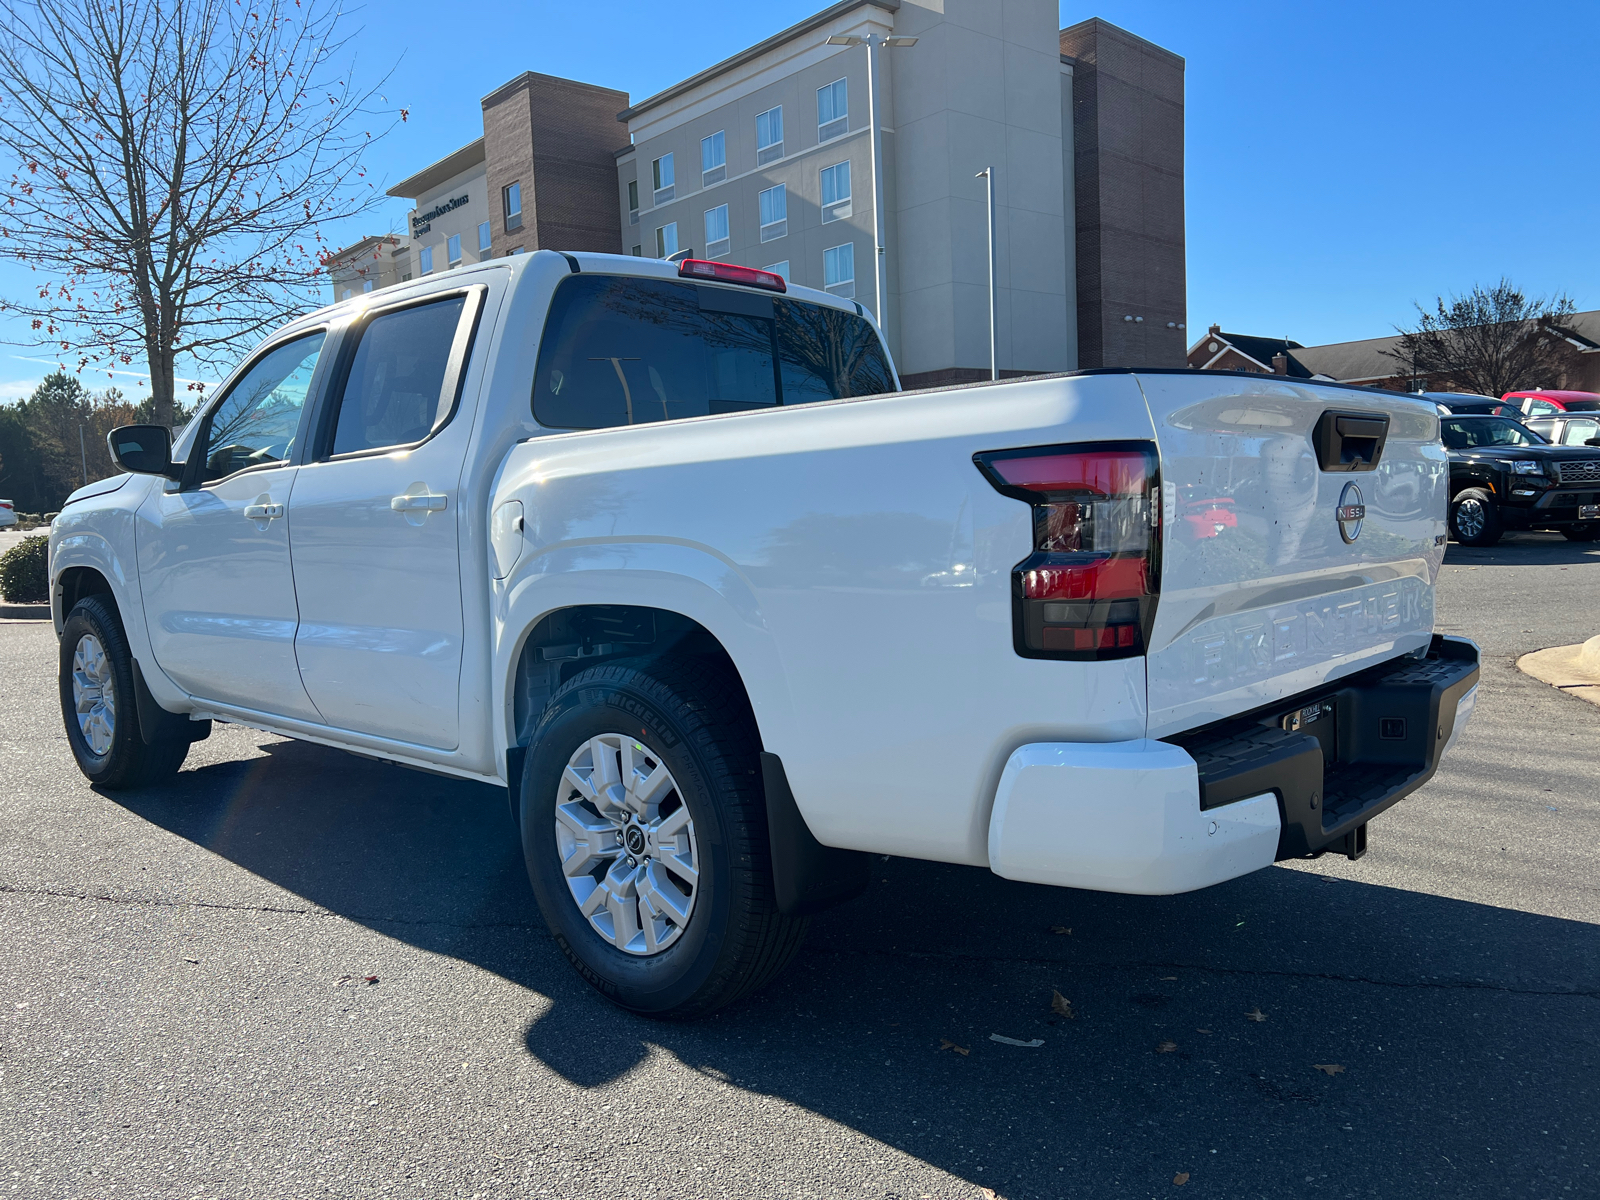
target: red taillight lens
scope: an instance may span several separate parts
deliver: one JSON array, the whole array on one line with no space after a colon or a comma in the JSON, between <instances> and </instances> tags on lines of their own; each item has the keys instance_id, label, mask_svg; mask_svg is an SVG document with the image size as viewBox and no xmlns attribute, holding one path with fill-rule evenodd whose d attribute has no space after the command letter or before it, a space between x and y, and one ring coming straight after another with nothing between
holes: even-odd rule
<instances>
[{"instance_id":1,"label":"red taillight lens","mask_svg":"<svg viewBox=\"0 0 1600 1200\"><path fill-rule=\"evenodd\" d=\"M709 279L765 289L782 293L786 291L786 284L782 276L772 272L731 264L690 258L681 261L679 267L680 277Z\"/></svg>"},{"instance_id":2,"label":"red taillight lens","mask_svg":"<svg viewBox=\"0 0 1600 1200\"><path fill-rule=\"evenodd\" d=\"M1111 443L995 452L974 456L977 466L1000 492L1029 504L1033 513L1034 551L1013 572L1015 645L1019 653L1031 657L1098 659L1143 655L1157 595L1160 516L1156 450L1149 443Z\"/></svg>"}]
</instances>

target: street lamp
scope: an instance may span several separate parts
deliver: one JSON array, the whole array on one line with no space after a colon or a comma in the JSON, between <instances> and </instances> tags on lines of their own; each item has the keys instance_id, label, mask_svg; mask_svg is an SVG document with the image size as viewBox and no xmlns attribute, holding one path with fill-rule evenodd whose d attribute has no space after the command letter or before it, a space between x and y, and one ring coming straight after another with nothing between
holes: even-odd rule
<instances>
[{"instance_id":1,"label":"street lamp","mask_svg":"<svg viewBox=\"0 0 1600 1200\"><path fill-rule=\"evenodd\" d=\"M994 215L994 184L992 168L988 166L974 176L986 180L987 200L988 250L990 352L991 366L991 381L997 381L996 327L997 319L995 280L996 268L995 222Z\"/></svg>"},{"instance_id":2,"label":"street lamp","mask_svg":"<svg viewBox=\"0 0 1600 1200\"><path fill-rule=\"evenodd\" d=\"M876 255L875 289L876 293L875 313L881 330L887 339L888 327L885 305L887 286L886 241L884 208L881 130L876 114L878 89L877 74L877 52L880 47L907 47L915 44L918 38L905 36L886 36L870 33L864 35L833 35L824 44L840 46L866 46L868 50L869 120L871 143Z\"/></svg>"}]
</instances>

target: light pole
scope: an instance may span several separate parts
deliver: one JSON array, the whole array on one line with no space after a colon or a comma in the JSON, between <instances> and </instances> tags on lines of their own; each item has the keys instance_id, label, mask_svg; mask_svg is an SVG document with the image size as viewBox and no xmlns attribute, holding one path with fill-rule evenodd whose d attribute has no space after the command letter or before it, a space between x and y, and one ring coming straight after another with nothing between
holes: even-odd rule
<instances>
[{"instance_id":1,"label":"light pole","mask_svg":"<svg viewBox=\"0 0 1600 1200\"><path fill-rule=\"evenodd\" d=\"M989 316L991 381L998 381L996 342L997 315L995 282L996 268L995 220L994 215L994 184L992 167L986 167L974 176L986 179L987 203Z\"/></svg>"},{"instance_id":2,"label":"light pole","mask_svg":"<svg viewBox=\"0 0 1600 1200\"><path fill-rule=\"evenodd\" d=\"M878 97L877 51L881 47L906 47L916 44L917 37L889 36L869 33L865 35L837 35L829 37L824 44L843 46L866 46L868 51L868 113L871 142L876 261L875 286L875 316L886 339L889 333L885 306L887 287L886 239L884 207L881 128L877 117Z\"/></svg>"}]
</instances>

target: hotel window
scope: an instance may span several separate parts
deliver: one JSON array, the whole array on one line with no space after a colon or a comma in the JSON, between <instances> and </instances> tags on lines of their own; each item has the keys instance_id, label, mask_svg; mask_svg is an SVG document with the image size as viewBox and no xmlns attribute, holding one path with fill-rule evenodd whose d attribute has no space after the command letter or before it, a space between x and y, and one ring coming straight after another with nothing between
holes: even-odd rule
<instances>
[{"instance_id":1,"label":"hotel window","mask_svg":"<svg viewBox=\"0 0 1600 1200\"><path fill-rule=\"evenodd\" d=\"M522 210L520 194L520 182L515 182L503 189L504 223L506 231L522 228Z\"/></svg>"},{"instance_id":2,"label":"hotel window","mask_svg":"<svg viewBox=\"0 0 1600 1200\"><path fill-rule=\"evenodd\" d=\"M848 218L852 215L850 169L849 160L822 169L820 173L822 206L821 217L823 223Z\"/></svg>"},{"instance_id":3,"label":"hotel window","mask_svg":"<svg viewBox=\"0 0 1600 1200\"><path fill-rule=\"evenodd\" d=\"M491 224L486 221L478 225L478 249L481 255L489 253L491 245Z\"/></svg>"},{"instance_id":4,"label":"hotel window","mask_svg":"<svg viewBox=\"0 0 1600 1200\"><path fill-rule=\"evenodd\" d=\"M364 280L362 284L362 292L367 293L373 290L374 285L372 280Z\"/></svg>"},{"instance_id":5,"label":"hotel window","mask_svg":"<svg viewBox=\"0 0 1600 1200\"><path fill-rule=\"evenodd\" d=\"M635 244L631 250L631 255L635 257L642 257L642 245Z\"/></svg>"},{"instance_id":6,"label":"hotel window","mask_svg":"<svg viewBox=\"0 0 1600 1200\"><path fill-rule=\"evenodd\" d=\"M727 254L730 250L728 205L724 204L705 211L704 218L706 249L707 258L717 258Z\"/></svg>"},{"instance_id":7,"label":"hotel window","mask_svg":"<svg viewBox=\"0 0 1600 1200\"><path fill-rule=\"evenodd\" d=\"M817 90L818 122L818 141L824 142L849 131L847 90L847 79L841 78Z\"/></svg>"},{"instance_id":8,"label":"hotel window","mask_svg":"<svg viewBox=\"0 0 1600 1200\"><path fill-rule=\"evenodd\" d=\"M722 182L726 177L725 131L719 131L701 141L702 159L702 186L707 187Z\"/></svg>"},{"instance_id":9,"label":"hotel window","mask_svg":"<svg viewBox=\"0 0 1600 1200\"><path fill-rule=\"evenodd\" d=\"M676 222L672 222L656 229L656 257L665 258L678 252L678 228Z\"/></svg>"},{"instance_id":10,"label":"hotel window","mask_svg":"<svg viewBox=\"0 0 1600 1200\"><path fill-rule=\"evenodd\" d=\"M638 180L629 180L628 185L628 195L629 225L638 224L639 218L639 203Z\"/></svg>"},{"instance_id":11,"label":"hotel window","mask_svg":"<svg viewBox=\"0 0 1600 1200\"><path fill-rule=\"evenodd\" d=\"M452 235L447 240L447 256L450 267L460 266L462 259L461 240L460 235Z\"/></svg>"},{"instance_id":12,"label":"hotel window","mask_svg":"<svg viewBox=\"0 0 1600 1200\"><path fill-rule=\"evenodd\" d=\"M403 274L400 279L400 282L406 282L412 280L412 274L408 272Z\"/></svg>"},{"instance_id":13,"label":"hotel window","mask_svg":"<svg viewBox=\"0 0 1600 1200\"><path fill-rule=\"evenodd\" d=\"M824 282L825 290L842 298L853 299L855 294L854 257L854 246L852 242L824 250Z\"/></svg>"},{"instance_id":14,"label":"hotel window","mask_svg":"<svg viewBox=\"0 0 1600 1200\"><path fill-rule=\"evenodd\" d=\"M352 296L352 290L346 288L341 295L341 300L349 300Z\"/></svg>"},{"instance_id":15,"label":"hotel window","mask_svg":"<svg viewBox=\"0 0 1600 1200\"><path fill-rule=\"evenodd\" d=\"M767 265L762 269L780 276L784 279L786 283L791 282L790 277L790 264L788 259L780 262Z\"/></svg>"},{"instance_id":16,"label":"hotel window","mask_svg":"<svg viewBox=\"0 0 1600 1200\"><path fill-rule=\"evenodd\" d=\"M425 246L420 249L419 256L419 268L421 273L425 275L432 272L433 266L433 247L429 246Z\"/></svg>"},{"instance_id":17,"label":"hotel window","mask_svg":"<svg viewBox=\"0 0 1600 1200\"><path fill-rule=\"evenodd\" d=\"M760 241L765 242L784 237L787 231L786 212L786 189L784 184L759 192L760 230Z\"/></svg>"},{"instance_id":18,"label":"hotel window","mask_svg":"<svg viewBox=\"0 0 1600 1200\"><path fill-rule=\"evenodd\" d=\"M783 156L783 128L782 109L780 105L757 115L757 165L761 166L777 160Z\"/></svg>"},{"instance_id":19,"label":"hotel window","mask_svg":"<svg viewBox=\"0 0 1600 1200\"><path fill-rule=\"evenodd\" d=\"M653 205L660 205L674 199L675 195L674 157L672 152L652 161L653 181Z\"/></svg>"}]
</instances>

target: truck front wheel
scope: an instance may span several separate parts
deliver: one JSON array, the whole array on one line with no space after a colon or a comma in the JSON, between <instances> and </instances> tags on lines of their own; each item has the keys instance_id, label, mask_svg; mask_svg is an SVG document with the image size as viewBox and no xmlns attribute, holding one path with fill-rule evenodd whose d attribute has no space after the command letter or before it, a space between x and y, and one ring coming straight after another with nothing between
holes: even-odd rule
<instances>
[{"instance_id":1,"label":"truck front wheel","mask_svg":"<svg viewBox=\"0 0 1600 1200\"><path fill-rule=\"evenodd\" d=\"M1484 489L1473 488L1461 491L1451 502L1449 512L1450 532L1458 543L1468 546L1484 547L1496 544L1503 534L1503 523L1493 496Z\"/></svg>"},{"instance_id":2,"label":"truck front wheel","mask_svg":"<svg viewBox=\"0 0 1600 1200\"><path fill-rule=\"evenodd\" d=\"M59 674L60 703L69 744L80 770L90 782L112 791L162 782L177 772L188 752L189 740L163 740L147 743L139 726L132 657L117 610L98 594L77 603L65 619L60 645Z\"/></svg>"},{"instance_id":3,"label":"truck front wheel","mask_svg":"<svg viewBox=\"0 0 1600 1200\"><path fill-rule=\"evenodd\" d=\"M620 1006L653 1017L692 1019L761 988L787 964L800 945L808 922L779 914L774 896L757 729L738 681L716 659L687 658L606 664L576 674L555 693L534 731L520 798L521 831L527 869L541 911L566 956L588 982Z\"/></svg>"}]
</instances>

